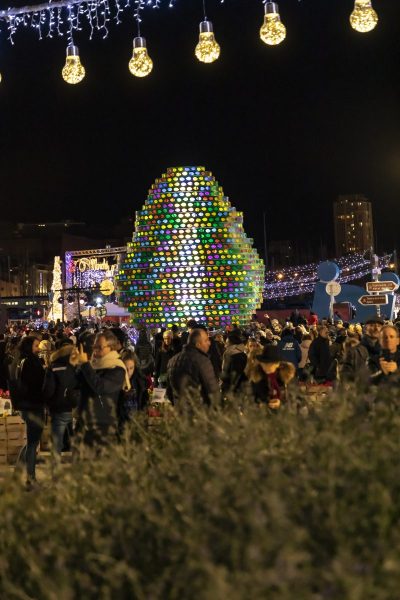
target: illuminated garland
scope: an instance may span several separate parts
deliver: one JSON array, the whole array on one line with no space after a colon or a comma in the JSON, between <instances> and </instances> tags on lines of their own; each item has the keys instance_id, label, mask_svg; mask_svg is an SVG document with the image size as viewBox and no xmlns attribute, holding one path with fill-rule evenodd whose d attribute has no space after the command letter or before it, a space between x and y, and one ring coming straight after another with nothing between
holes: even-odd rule
<instances>
[{"instance_id":1,"label":"illuminated garland","mask_svg":"<svg viewBox=\"0 0 400 600\"><path fill-rule=\"evenodd\" d=\"M243 229L242 214L232 207L215 178L202 167L179 167L169 169L152 187L142 210L136 213L135 230L132 243L128 244L126 260L122 263L118 276L119 302L132 313L134 322L151 326L175 324L183 327L188 319L192 318L217 328L233 323L246 323L261 303L264 274L263 263Z\"/></svg>"},{"instance_id":2,"label":"illuminated garland","mask_svg":"<svg viewBox=\"0 0 400 600\"><path fill-rule=\"evenodd\" d=\"M73 32L81 31L85 22L89 27L91 40L95 30L101 32L104 38L108 36L108 24L112 19L117 24L121 23L120 16L126 11L132 10L138 26L141 21L141 11L148 8L159 8L161 4L168 3L169 8L175 5L175 0L51 0L43 3L25 6L20 8L12 7L0 11L0 21L6 22L8 30L8 39L12 42L16 31L30 27L37 30L40 40L44 37L64 36L68 38L69 45L73 46ZM267 45L276 45L282 43L286 36L286 28L281 20L277 3L266 0L261 0L265 7L264 21L260 29L260 37ZM203 0L204 14L204 19L200 25L199 43L196 49L196 55L200 61L208 63L217 59L219 55L219 47L214 37L212 23L207 19L205 7L205 0ZM378 17L372 6L371 0L355 0L354 9L350 16L350 23L354 30L364 33L370 31L377 25ZM219 0L222 4L225 0Z\"/></svg>"},{"instance_id":3,"label":"illuminated garland","mask_svg":"<svg viewBox=\"0 0 400 600\"><path fill-rule=\"evenodd\" d=\"M286 268L278 271L271 271L266 274L264 289L264 297L267 299L295 296L312 292L316 283L319 281L317 275L317 270L320 263L310 263L310 264ZM371 272L371 261L360 254L352 254L333 261L340 267L339 283L345 283L363 278ZM391 255L386 255L378 259L380 269L387 267L392 259Z\"/></svg>"}]
</instances>

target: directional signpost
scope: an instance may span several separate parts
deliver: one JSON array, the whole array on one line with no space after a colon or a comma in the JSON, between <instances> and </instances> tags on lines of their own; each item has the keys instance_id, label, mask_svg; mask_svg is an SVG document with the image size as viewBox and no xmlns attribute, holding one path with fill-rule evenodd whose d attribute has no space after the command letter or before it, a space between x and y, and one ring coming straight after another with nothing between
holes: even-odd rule
<instances>
[{"instance_id":1,"label":"directional signpost","mask_svg":"<svg viewBox=\"0 0 400 600\"><path fill-rule=\"evenodd\" d=\"M365 306L377 306L384 305L388 303L388 296L385 294L377 294L375 295L365 295L361 296L358 300L359 303Z\"/></svg>"},{"instance_id":2,"label":"directional signpost","mask_svg":"<svg viewBox=\"0 0 400 600\"><path fill-rule=\"evenodd\" d=\"M392 281L374 281L366 283L366 291L370 293L376 293L393 292L398 289L399 285Z\"/></svg>"}]
</instances>

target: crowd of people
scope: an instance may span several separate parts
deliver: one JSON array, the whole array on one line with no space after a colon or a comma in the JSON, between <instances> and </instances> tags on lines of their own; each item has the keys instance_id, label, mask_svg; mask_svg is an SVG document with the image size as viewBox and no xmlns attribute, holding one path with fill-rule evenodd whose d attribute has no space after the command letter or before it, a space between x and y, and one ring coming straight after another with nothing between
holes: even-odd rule
<instances>
[{"instance_id":1,"label":"crowd of people","mask_svg":"<svg viewBox=\"0 0 400 600\"><path fill-rule=\"evenodd\" d=\"M245 395L273 413L288 401L287 389L298 381L337 386L355 382L361 386L398 385L400 372L399 323L385 322L378 317L371 318L362 326L324 319L320 322L312 312L307 318L295 311L284 323L266 316L264 323L253 321L245 327L229 326L226 331L208 331L203 324L190 319L183 332L176 326L151 332L142 327L133 341L122 327L72 327L68 324L57 323L47 329L9 329L0 341L0 388L9 390L14 409L20 412L26 424L27 442L25 457L28 487L36 485L36 454L46 418L50 415L53 456L58 460L70 436L86 447L95 449L120 438L127 423L147 407L154 388L162 388L170 402L178 407L197 399L202 403L209 406L223 403L236 394Z\"/></svg>"}]
</instances>

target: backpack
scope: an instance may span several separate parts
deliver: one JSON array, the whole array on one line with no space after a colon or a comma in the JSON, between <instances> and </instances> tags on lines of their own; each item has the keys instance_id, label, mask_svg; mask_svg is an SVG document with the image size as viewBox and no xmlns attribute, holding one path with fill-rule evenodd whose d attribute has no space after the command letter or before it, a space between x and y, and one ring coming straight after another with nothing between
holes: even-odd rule
<instances>
[{"instance_id":1,"label":"backpack","mask_svg":"<svg viewBox=\"0 0 400 600\"><path fill-rule=\"evenodd\" d=\"M28 387L22 380L22 374L24 365L26 358L23 358L14 365L10 365L10 375L9 386L10 396L12 404L14 410L18 410L22 407L24 402L28 396Z\"/></svg>"},{"instance_id":2,"label":"backpack","mask_svg":"<svg viewBox=\"0 0 400 600\"><path fill-rule=\"evenodd\" d=\"M63 406L66 411L77 407L79 403L81 395L80 390L74 387L69 387L69 381L65 379L68 367L66 366L54 366L55 365L46 368L42 391L44 397L51 410L51 409L56 410Z\"/></svg>"}]
</instances>

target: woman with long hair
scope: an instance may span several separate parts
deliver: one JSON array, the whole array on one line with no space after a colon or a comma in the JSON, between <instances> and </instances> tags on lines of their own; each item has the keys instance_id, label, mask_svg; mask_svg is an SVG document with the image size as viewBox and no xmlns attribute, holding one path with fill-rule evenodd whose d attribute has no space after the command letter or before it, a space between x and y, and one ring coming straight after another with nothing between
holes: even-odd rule
<instances>
[{"instance_id":1,"label":"woman with long hair","mask_svg":"<svg viewBox=\"0 0 400 600\"><path fill-rule=\"evenodd\" d=\"M42 389L44 377L43 363L39 357L39 340L33 336L25 336L19 343L17 355L10 368L10 392L13 408L21 411L22 417L26 424L27 439L26 454L27 488L33 488L36 484L36 453L44 426L45 404Z\"/></svg>"}]
</instances>

